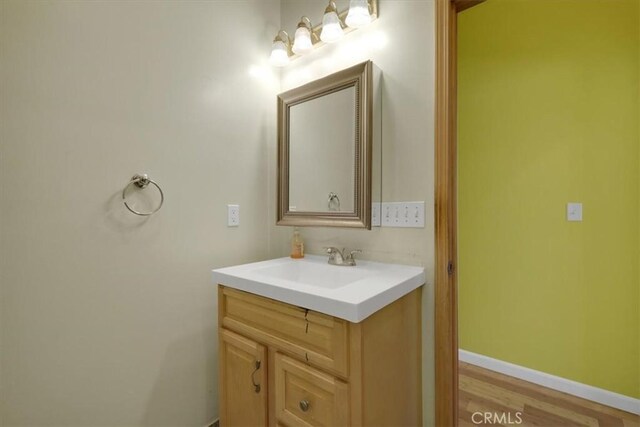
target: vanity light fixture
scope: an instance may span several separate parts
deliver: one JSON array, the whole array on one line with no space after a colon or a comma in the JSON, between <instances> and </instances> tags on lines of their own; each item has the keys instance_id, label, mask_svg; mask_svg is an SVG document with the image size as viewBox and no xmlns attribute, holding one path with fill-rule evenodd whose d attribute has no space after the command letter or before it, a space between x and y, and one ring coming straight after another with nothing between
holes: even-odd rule
<instances>
[{"instance_id":1,"label":"vanity light fixture","mask_svg":"<svg viewBox=\"0 0 640 427\"><path fill-rule=\"evenodd\" d=\"M350 4L349 9L347 16L345 20L346 25L352 28L360 28L369 24L372 20L370 9L369 2L368 0L350 0Z\"/></svg>"},{"instance_id":2,"label":"vanity light fixture","mask_svg":"<svg viewBox=\"0 0 640 427\"><path fill-rule=\"evenodd\" d=\"M314 45L319 40L317 34L313 30L310 19L305 16L303 16L297 26L294 38L294 41L292 49L295 54L303 55L312 51Z\"/></svg>"},{"instance_id":3,"label":"vanity light fixture","mask_svg":"<svg viewBox=\"0 0 640 427\"><path fill-rule=\"evenodd\" d=\"M280 30L273 41L270 59L272 65L280 67L286 66L291 60L310 52L317 46L338 41L344 34L367 25L378 17L378 0L350 0L349 9L338 12L335 1L331 0L325 10L321 24L314 27L307 16L303 16L297 26L293 40L289 38L287 32Z\"/></svg>"},{"instance_id":4,"label":"vanity light fixture","mask_svg":"<svg viewBox=\"0 0 640 427\"><path fill-rule=\"evenodd\" d=\"M338 15L335 2L331 0L325 11L322 22L322 29L320 37L323 42L330 43L336 42L343 36L344 32L341 21Z\"/></svg>"},{"instance_id":5,"label":"vanity light fixture","mask_svg":"<svg viewBox=\"0 0 640 427\"><path fill-rule=\"evenodd\" d=\"M288 64L290 60L291 50L291 42L287 32L281 29L276 36L273 41L271 54L270 57L270 63L275 66L281 67Z\"/></svg>"}]
</instances>

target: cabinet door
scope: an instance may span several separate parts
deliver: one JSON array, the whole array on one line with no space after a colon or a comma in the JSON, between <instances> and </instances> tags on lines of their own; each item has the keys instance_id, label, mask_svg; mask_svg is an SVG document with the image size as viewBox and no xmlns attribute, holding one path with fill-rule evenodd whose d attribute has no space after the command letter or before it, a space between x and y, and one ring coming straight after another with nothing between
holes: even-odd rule
<instances>
[{"instance_id":1,"label":"cabinet door","mask_svg":"<svg viewBox=\"0 0 640 427\"><path fill-rule=\"evenodd\" d=\"M267 425L267 356L266 347L246 338L224 329L220 329L220 403L221 407L220 423L222 427L241 426L259 427Z\"/></svg>"},{"instance_id":2,"label":"cabinet door","mask_svg":"<svg viewBox=\"0 0 640 427\"><path fill-rule=\"evenodd\" d=\"M275 410L278 421L290 427L340 427L348 425L349 409L349 400L348 385L332 376L317 370L303 363L276 352L275 363Z\"/></svg>"}]
</instances>

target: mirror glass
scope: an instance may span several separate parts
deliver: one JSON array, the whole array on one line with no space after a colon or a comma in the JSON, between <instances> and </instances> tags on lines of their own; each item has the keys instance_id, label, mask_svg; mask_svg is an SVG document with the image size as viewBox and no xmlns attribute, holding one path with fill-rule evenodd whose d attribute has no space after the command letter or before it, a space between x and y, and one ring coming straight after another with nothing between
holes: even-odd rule
<instances>
[{"instance_id":1,"label":"mirror glass","mask_svg":"<svg viewBox=\"0 0 640 427\"><path fill-rule=\"evenodd\" d=\"M381 136L379 73L370 60L282 93L278 97L278 209L277 224L291 226L321 226L363 228L370 229L372 206L381 200Z\"/></svg>"},{"instance_id":2,"label":"mirror glass","mask_svg":"<svg viewBox=\"0 0 640 427\"><path fill-rule=\"evenodd\" d=\"M356 92L354 87L349 87L291 107L289 113L290 117L289 140L289 211L336 212L354 212L356 117Z\"/></svg>"}]
</instances>

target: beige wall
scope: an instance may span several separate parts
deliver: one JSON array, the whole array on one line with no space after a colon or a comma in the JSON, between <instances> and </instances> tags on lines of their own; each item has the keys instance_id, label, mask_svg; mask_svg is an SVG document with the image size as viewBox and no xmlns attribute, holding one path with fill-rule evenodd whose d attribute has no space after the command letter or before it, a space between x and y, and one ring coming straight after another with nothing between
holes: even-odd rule
<instances>
[{"instance_id":1,"label":"beige wall","mask_svg":"<svg viewBox=\"0 0 640 427\"><path fill-rule=\"evenodd\" d=\"M155 425L203 426L217 416L216 293L210 278L210 268L262 259L267 256L267 157L275 143L275 97L280 83L264 63L280 18L278 0L221 2L0 2L0 218L1 376L0 415L4 425ZM164 189L167 201L161 211L146 220L128 213L120 202L120 190L135 172L148 172ZM241 204L241 228L226 228L226 203Z\"/></svg>"},{"instance_id":2,"label":"beige wall","mask_svg":"<svg viewBox=\"0 0 640 427\"><path fill-rule=\"evenodd\" d=\"M203 425L217 416L215 290L210 281L209 269L288 254L291 229L275 226L275 93L371 58L383 73L384 201L426 200L428 228L361 231L333 229L302 229L309 252L319 253L322 245L335 244L365 249L364 258L426 266L428 283L433 283L433 1L380 1L382 17L369 27L350 34L337 45L323 47L282 71L282 82L265 63L271 41L280 25L292 34L299 16L308 13L317 24L326 2L295 0L277 1L254 0L226 2L0 2L0 283L0 418L5 425ZM159 213L145 221L127 212L119 200L121 188L133 173L145 171L159 181L166 193L166 204ZM426 287L424 306L424 380L425 424L433 423L432 287ZM241 204L241 227L226 228L226 203Z\"/></svg>"},{"instance_id":3,"label":"beige wall","mask_svg":"<svg viewBox=\"0 0 640 427\"><path fill-rule=\"evenodd\" d=\"M434 255L433 203L434 173L433 165L434 69L434 2L429 0L384 1L380 0L381 17L369 26L346 35L344 39L335 45L325 45L306 56L294 61L282 71L282 90L286 90L347 67L371 59L382 71L382 139L383 143L382 198L386 202L424 200L426 204L426 229L375 228L370 231L336 229L306 228L301 230L308 253L321 253L323 246L332 245L363 249L362 258L424 266L427 273L427 286L424 293L423 346L424 420L426 425L433 425L433 277ZM314 25L318 23L324 9L324 2L304 0L281 0L282 27L292 35L301 15L309 15ZM271 238L269 255L273 257L288 255L291 228L273 226L270 233ZM275 141L269 149L270 209L270 223L275 225L275 182L276 148ZM341 11L348 2L338 2Z\"/></svg>"}]
</instances>

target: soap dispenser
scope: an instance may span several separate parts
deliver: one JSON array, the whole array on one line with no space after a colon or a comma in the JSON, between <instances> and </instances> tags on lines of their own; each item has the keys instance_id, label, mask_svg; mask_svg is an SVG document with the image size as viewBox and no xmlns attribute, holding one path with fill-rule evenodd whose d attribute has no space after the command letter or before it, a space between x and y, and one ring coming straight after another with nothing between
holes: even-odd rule
<instances>
[{"instance_id":1,"label":"soap dispenser","mask_svg":"<svg viewBox=\"0 0 640 427\"><path fill-rule=\"evenodd\" d=\"M290 257L295 259L299 259L304 257L304 244L301 236L298 229L294 227L294 230L291 242L291 252Z\"/></svg>"}]
</instances>

